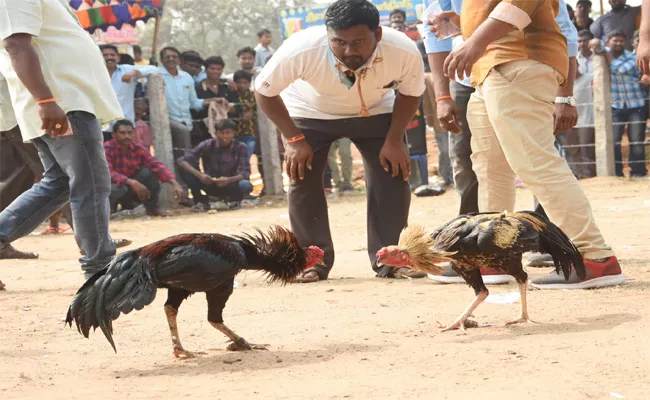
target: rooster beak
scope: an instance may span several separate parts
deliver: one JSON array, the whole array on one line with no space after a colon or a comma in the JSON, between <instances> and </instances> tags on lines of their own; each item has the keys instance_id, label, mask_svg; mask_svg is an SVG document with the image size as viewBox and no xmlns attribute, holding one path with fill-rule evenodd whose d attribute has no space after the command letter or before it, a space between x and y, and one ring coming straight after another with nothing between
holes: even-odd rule
<instances>
[{"instance_id":1,"label":"rooster beak","mask_svg":"<svg viewBox=\"0 0 650 400\"><path fill-rule=\"evenodd\" d=\"M379 268L384 266L383 260L380 258L379 257L376 261L376 264L378 268Z\"/></svg>"}]
</instances>

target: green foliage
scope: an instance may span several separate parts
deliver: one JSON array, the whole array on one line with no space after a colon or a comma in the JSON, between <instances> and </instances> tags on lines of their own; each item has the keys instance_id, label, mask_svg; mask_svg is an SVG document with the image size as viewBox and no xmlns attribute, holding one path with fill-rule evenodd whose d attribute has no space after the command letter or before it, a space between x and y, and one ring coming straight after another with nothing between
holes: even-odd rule
<instances>
[{"instance_id":1,"label":"green foliage","mask_svg":"<svg viewBox=\"0 0 650 400\"><path fill-rule=\"evenodd\" d=\"M247 46L255 47L257 43L257 31L263 28L271 29L274 41L273 47L277 48L281 40L278 17L278 10L311 4L311 0L167 0L160 28L158 50L167 45L175 46L181 51L196 50L205 58L220 54L226 62L226 71L233 71L236 67L236 53L238 49ZM147 24L138 28L145 57L150 57L155 23L151 19Z\"/></svg>"}]
</instances>

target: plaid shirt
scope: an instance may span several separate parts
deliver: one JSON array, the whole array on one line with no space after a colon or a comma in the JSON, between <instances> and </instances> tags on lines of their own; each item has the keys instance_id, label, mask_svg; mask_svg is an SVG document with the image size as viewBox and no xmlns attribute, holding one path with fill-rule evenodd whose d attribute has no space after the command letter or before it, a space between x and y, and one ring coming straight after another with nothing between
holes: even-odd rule
<instances>
[{"instance_id":1,"label":"plaid shirt","mask_svg":"<svg viewBox=\"0 0 650 400\"><path fill-rule=\"evenodd\" d=\"M250 173L250 165L247 147L245 144L233 141L229 147L221 148L217 139L213 138L202 142L195 148L186 152L183 156L178 159L178 163L184 161L198 169L199 159L202 160L203 167L206 174L212 177L232 177L237 175L241 175L248 180Z\"/></svg>"},{"instance_id":2,"label":"plaid shirt","mask_svg":"<svg viewBox=\"0 0 650 400\"><path fill-rule=\"evenodd\" d=\"M611 75L611 90L612 108L619 109L639 108L644 107L648 93L640 81L642 74L636 64L637 58L635 53L625 50L623 55L612 60L610 67Z\"/></svg>"},{"instance_id":3,"label":"plaid shirt","mask_svg":"<svg viewBox=\"0 0 650 400\"><path fill-rule=\"evenodd\" d=\"M122 151L115 140L113 139L104 143L104 148L112 182L119 186L124 185L129 178L134 175L141 169L145 167L149 169L158 176L161 182L168 182L176 178L163 164L151 155L147 149L139 145L131 144L126 151Z\"/></svg>"}]
</instances>

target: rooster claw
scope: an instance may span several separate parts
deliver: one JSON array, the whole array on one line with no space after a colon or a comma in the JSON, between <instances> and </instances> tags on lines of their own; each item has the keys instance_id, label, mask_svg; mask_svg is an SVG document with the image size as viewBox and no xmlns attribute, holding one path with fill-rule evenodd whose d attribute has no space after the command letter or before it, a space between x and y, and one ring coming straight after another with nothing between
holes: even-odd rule
<instances>
[{"instance_id":1,"label":"rooster claw","mask_svg":"<svg viewBox=\"0 0 650 400\"><path fill-rule=\"evenodd\" d=\"M540 323L533 321L527 318L522 317L515 320L505 322L504 326L507 326L522 323L527 323L531 325L541 325Z\"/></svg>"},{"instance_id":2,"label":"rooster claw","mask_svg":"<svg viewBox=\"0 0 650 400\"><path fill-rule=\"evenodd\" d=\"M195 358L195 357L199 355L204 355L208 353L202 352L190 352L185 350L181 348L182 349L174 349L173 353L176 358L185 359Z\"/></svg>"},{"instance_id":3,"label":"rooster claw","mask_svg":"<svg viewBox=\"0 0 650 400\"><path fill-rule=\"evenodd\" d=\"M267 348L268 344L263 345L253 344L248 343L244 338L240 338L227 346L227 351L235 351L258 350L268 350Z\"/></svg>"},{"instance_id":4,"label":"rooster claw","mask_svg":"<svg viewBox=\"0 0 650 400\"><path fill-rule=\"evenodd\" d=\"M460 330L463 334L467 334L466 328L478 327L478 323L475 321L469 319L464 321L457 321L452 324L448 326L444 326L444 325L437 321L436 322L440 329L440 333L446 332L454 330Z\"/></svg>"}]
</instances>

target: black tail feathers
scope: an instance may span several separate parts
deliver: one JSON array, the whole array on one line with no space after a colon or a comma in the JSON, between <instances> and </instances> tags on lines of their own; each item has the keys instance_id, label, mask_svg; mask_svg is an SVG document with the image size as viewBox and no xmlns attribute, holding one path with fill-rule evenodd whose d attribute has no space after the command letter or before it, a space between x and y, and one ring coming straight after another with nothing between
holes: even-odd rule
<instances>
[{"instance_id":1,"label":"black tail feathers","mask_svg":"<svg viewBox=\"0 0 650 400\"><path fill-rule=\"evenodd\" d=\"M108 266L91 277L79 290L74 297L68 311L65 323L71 326L74 320L79 332L88 338L91 326L94 330L99 326L115 352L116 348L112 336L113 332L112 321L118 318L121 313L127 314L133 310L139 310L151 303L155 299L157 284L151 270L144 262L135 251L123 253L115 257Z\"/></svg>"}]
</instances>

